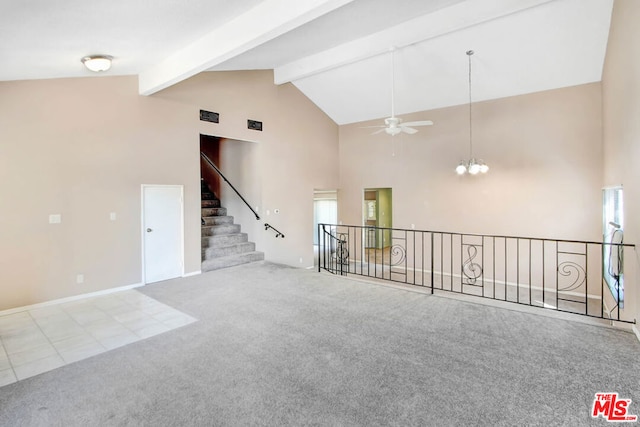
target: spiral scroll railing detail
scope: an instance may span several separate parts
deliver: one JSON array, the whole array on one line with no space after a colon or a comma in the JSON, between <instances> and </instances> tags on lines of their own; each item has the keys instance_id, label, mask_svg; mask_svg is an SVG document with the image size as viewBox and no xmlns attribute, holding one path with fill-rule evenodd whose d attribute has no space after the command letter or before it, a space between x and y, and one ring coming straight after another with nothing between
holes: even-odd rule
<instances>
[{"instance_id":1,"label":"spiral scroll railing detail","mask_svg":"<svg viewBox=\"0 0 640 427\"><path fill-rule=\"evenodd\" d=\"M564 261L558 265L558 275L569 278L569 282L567 285L561 286L558 283L558 291L573 291L580 288L586 281L586 272L584 268L579 264L575 262L571 261Z\"/></svg>"},{"instance_id":2,"label":"spiral scroll railing detail","mask_svg":"<svg viewBox=\"0 0 640 427\"><path fill-rule=\"evenodd\" d=\"M396 266L402 264L406 259L406 250L401 244L396 244L390 247L390 266Z\"/></svg>"}]
</instances>

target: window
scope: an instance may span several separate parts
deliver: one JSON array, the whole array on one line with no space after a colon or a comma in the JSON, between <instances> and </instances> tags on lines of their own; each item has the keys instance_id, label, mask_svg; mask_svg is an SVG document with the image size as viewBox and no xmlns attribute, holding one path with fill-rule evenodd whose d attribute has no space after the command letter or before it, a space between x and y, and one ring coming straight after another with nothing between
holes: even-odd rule
<instances>
[{"instance_id":1,"label":"window","mask_svg":"<svg viewBox=\"0 0 640 427\"><path fill-rule=\"evenodd\" d=\"M603 188L603 276L614 298L618 303L620 308L623 308L624 296L623 255L623 247L615 244L623 242L623 191L622 186Z\"/></svg>"}]
</instances>

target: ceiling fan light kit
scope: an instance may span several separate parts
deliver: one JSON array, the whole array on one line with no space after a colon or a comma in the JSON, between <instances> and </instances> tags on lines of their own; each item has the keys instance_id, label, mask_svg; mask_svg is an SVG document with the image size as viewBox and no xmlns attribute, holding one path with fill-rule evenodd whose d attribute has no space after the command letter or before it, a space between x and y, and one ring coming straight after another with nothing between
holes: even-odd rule
<instances>
[{"instance_id":1,"label":"ceiling fan light kit","mask_svg":"<svg viewBox=\"0 0 640 427\"><path fill-rule=\"evenodd\" d=\"M481 160L476 160L473 154L472 141L472 107L471 84L471 57L474 53L474 50L469 50L465 53L468 57L468 71L469 93L469 160L464 160L459 163L455 170L458 175L463 175L468 172L471 175L484 174L488 172L489 166Z\"/></svg>"},{"instance_id":2,"label":"ceiling fan light kit","mask_svg":"<svg viewBox=\"0 0 640 427\"><path fill-rule=\"evenodd\" d=\"M368 126L368 128L381 128L381 129L372 133L373 134L377 134L383 132L387 133L389 135L394 136L401 133L414 134L419 131L413 127L433 125L433 122L428 120L407 122L403 123L401 118L395 117L395 111L394 68L395 68L394 61L394 50L391 50L391 117L386 118L384 119L385 125L375 126Z\"/></svg>"}]
</instances>

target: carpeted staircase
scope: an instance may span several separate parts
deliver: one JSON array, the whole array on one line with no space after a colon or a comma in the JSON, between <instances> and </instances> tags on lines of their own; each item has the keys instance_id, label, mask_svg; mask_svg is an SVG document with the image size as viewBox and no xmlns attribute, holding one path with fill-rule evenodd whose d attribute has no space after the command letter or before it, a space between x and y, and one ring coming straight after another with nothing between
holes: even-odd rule
<instances>
[{"instance_id":1,"label":"carpeted staircase","mask_svg":"<svg viewBox=\"0 0 640 427\"><path fill-rule=\"evenodd\" d=\"M202 260L201 271L205 272L247 263L264 260L264 253L255 250L255 243L248 241L248 235L241 232L240 224L234 224L233 216L227 216L226 208L220 207L220 200L209 189L205 182L201 180L201 198L202 232L201 236L202 248Z\"/></svg>"}]
</instances>

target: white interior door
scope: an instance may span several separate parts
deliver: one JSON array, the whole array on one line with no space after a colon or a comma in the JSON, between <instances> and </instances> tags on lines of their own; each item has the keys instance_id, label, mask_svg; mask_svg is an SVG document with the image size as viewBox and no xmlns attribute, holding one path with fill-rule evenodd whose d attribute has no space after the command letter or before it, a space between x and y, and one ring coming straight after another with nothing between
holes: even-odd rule
<instances>
[{"instance_id":1,"label":"white interior door","mask_svg":"<svg viewBox=\"0 0 640 427\"><path fill-rule=\"evenodd\" d=\"M157 185L143 185L142 192L143 218L142 222L143 240L143 261L144 283L150 283L182 276L183 267L183 186Z\"/></svg>"}]
</instances>

